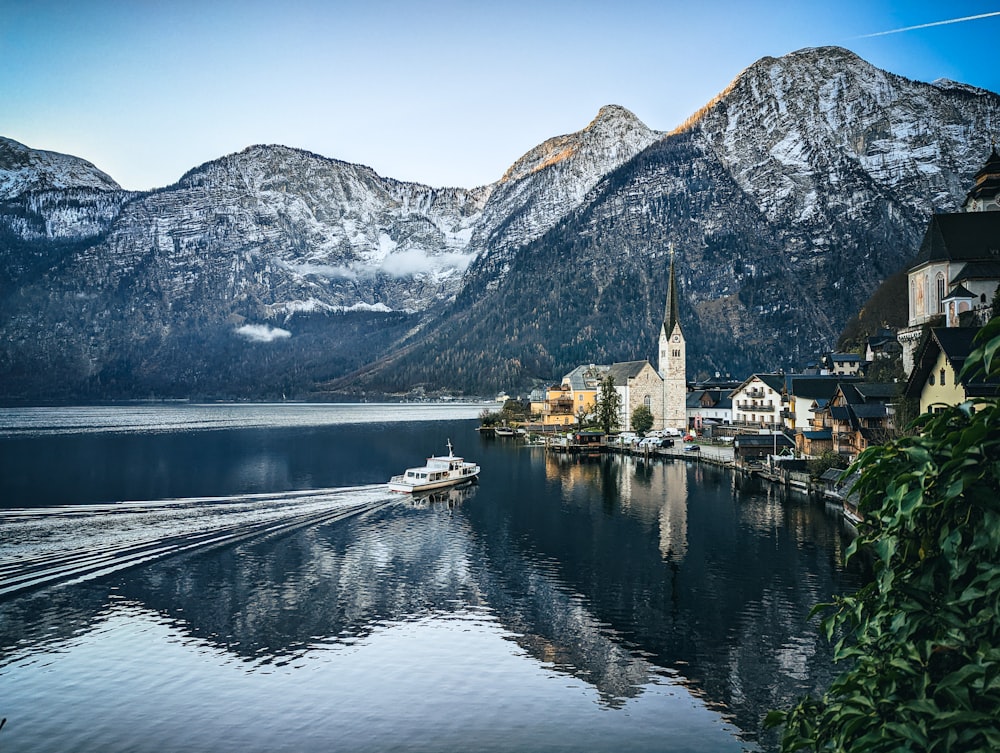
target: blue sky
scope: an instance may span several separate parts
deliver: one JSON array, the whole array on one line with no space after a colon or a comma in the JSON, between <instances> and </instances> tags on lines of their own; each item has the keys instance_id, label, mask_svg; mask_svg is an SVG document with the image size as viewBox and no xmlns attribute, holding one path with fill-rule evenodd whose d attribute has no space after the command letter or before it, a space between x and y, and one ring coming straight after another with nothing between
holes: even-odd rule
<instances>
[{"instance_id":1,"label":"blue sky","mask_svg":"<svg viewBox=\"0 0 1000 753\"><path fill-rule=\"evenodd\" d=\"M522 154L547 138L582 129L604 104L622 104L652 128L668 131L686 119L754 61L808 47L840 44L881 68L924 82L946 77L1000 92L1000 62L994 53L1000 34L1000 2L889 2L849 0L830 3L640 0L512 0L502 3L410 0L296 1L263 3L256 0L0 0L0 134L35 148L68 153L90 160L129 190L167 186L192 167L256 143L278 143L369 166L385 176L437 186L476 186L494 181ZM872 36L881 32L993 13L988 17Z\"/></svg>"}]
</instances>

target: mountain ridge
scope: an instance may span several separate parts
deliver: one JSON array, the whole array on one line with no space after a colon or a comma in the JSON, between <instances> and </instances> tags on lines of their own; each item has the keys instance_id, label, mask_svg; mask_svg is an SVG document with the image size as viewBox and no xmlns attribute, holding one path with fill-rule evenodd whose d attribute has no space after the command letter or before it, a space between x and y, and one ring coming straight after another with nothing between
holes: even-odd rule
<instances>
[{"instance_id":1,"label":"mountain ridge","mask_svg":"<svg viewBox=\"0 0 1000 753\"><path fill-rule=\"evenodd\" d=\"M0 195L0 284L17 293L0 302L0 374L9 399L42 399L54 392L86 398L141 395L323 396L333 389L369 394L447 391L484 394L555 378L580 362L651 357L665 290L664 248L675 243L691 374L794 366L831 343L873 289L912 256L930 210L957 206L988 150L990 130L1000 111L998 95L962 86L925 84L886 73L841 48L814 48L755 62L680 128L668 133L650 129L624 107L608 104L584 129L546 140L514 161L502 177L486 187L440 189L380 176L370 168L279 145L255 145L190 169L173 185L149 192L124 192L70 157L65 177L40 171L18 195Z\"/></svg>"}]
</instances>

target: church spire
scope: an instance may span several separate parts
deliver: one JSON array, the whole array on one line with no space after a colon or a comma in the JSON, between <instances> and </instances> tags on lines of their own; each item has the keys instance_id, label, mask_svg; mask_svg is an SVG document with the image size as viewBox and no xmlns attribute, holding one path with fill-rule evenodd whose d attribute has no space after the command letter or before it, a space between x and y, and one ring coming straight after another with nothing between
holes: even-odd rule
<instances>
[{"instance_id":1,"label":"church spire","mask_svg":"<svg viewBox=\"0 0 1000 753\"><path fill-rule=\"evenodd\" d=\"M678 299L674 268L674 248L672 242L669 247L670 253L670 265L669 272L668 289L665 312L663 324L665 334L669 335L673 330L675 326L679 326Z\"/></svg>"}]
</instances>

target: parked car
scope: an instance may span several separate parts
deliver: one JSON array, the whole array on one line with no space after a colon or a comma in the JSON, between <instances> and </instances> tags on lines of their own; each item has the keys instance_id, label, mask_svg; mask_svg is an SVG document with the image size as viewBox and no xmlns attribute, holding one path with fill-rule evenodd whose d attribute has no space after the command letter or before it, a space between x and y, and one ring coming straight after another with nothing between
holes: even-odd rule
<instances>
[{"instance_id":1,"label":"parked car","mask_svg":"<svg viewBox=\"0 0 1000 753\"><path fill-rule=\"evenodd\" d=\"M700 452L700 446L696 444L688 444L684 446L684 452Z\"/></svg>"}]
</instances>

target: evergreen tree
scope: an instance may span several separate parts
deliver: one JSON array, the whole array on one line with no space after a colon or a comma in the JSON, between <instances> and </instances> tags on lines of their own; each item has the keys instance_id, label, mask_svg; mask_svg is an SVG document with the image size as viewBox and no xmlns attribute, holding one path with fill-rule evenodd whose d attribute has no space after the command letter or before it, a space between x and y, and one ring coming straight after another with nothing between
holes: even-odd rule
<instances>
[{"instance_id":1,"label":"evergreen tree","mask_svg":"<svg viewBox=\"0 0 1000 753\"><path fill-rule=\"evenodd\" d=\"M598 423L605 433L609 433L620 427L621 396L615 388L614 378L609 374L602 382L596 405L596 414Z\"/></svg>"}]
</instances>

